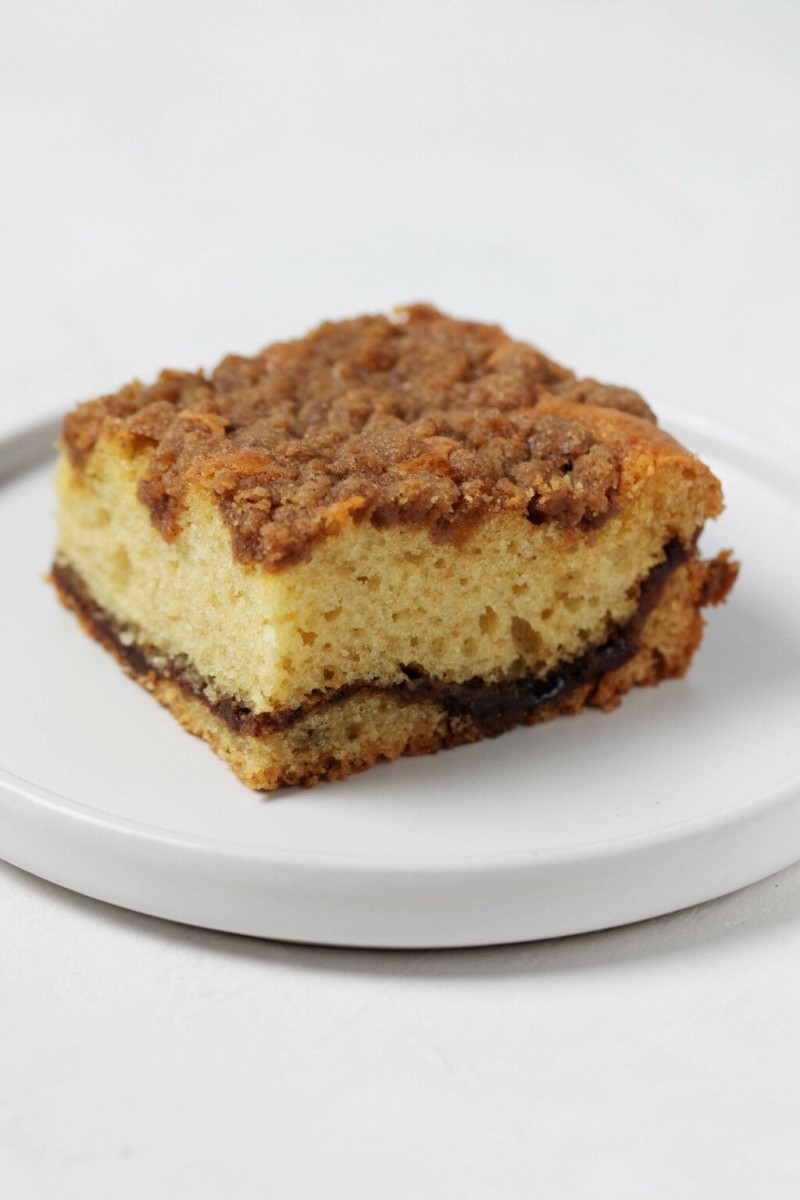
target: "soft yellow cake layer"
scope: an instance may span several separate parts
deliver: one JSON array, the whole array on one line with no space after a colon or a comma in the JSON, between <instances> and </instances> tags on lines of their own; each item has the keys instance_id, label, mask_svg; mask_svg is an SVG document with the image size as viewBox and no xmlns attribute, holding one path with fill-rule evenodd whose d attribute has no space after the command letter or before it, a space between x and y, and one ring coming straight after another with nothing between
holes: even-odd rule
<instances>
[{"instance_id":1,"label":"soft yellow cake layer","mask_svg":"<svg viewBox=\"0 0 800 1200\"><path fill-rule=\"evenodd\" d=\"M234 559L230 534L215 503L202 490L192 494L179 537L170 544L151 525L149 512L136 498L136 484L146 462L110 436L101 440L82 471L75 470L62 455L58 476L60 534L57 561L77 571L95 601L136 636L169 656L184 656L210 685L210 698L230 694L258 712L301 705L313 689L335 689L355 680L403 681L402 665L413 665L438 678L455 682L481 675L486 681L521 672L542 672L600 642L635 611L641 579L662 559L665 542L677 536L688 543L709 509L709 475L702 467L688 469L686 452L665 455L658 474L637 474L625 488L622 510L598 530L570 529L552 521L540 526L503 514L486 521L459 546L434 543L427 532L403 526L381 531L366 524L349 526L319 545L307 561L276 574Z\"/></svg>"},{"instance_id":2,"label":"soft yellow cake layer","mask_svg":"<svg viewBox=\"0 0 800 1200\"><path fill-rule=\"evenodd\" d=\"M410 702L407 697L364 691L308 712L288 727L259 738L234 732L208 707L169 679L146 684L188 730L203 737L249 787L270 790L282 785L313 784L324 778L344 778L382 759L392 760L404 754L421 754L475 740L480 735L470 719L449 716L435 701ZM537 721L580 710L587 701L605 709L614 708L623 694L638 683L656 683L662 678L682 674L699 641L703 623L695 608L704 573L703 566L695 562L677 568L668 581L656 607L646 620L638 638L640 649L631 661L605 676L598 688L587 683L530 715Z\"/></svg>"}]
</instances>

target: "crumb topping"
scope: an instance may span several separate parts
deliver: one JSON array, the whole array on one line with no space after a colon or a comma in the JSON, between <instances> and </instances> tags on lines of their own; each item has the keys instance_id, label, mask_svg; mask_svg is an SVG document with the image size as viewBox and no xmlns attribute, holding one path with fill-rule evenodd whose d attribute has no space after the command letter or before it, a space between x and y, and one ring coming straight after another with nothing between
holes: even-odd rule
<instances>
[{"instance_id":1,"label":"crumb topping","mask_svg":"<svg viewBox=\"0 0 800 1200\"><path fill-rule=\"evenodd\" d=\"M601 523L612 507L621 469L617 456L579 420L536 409L544 397L615 408L652 422L652 413L637 393L580 379L526 344L512 340L499 327L449 318L425 304L398 311L396 320L374 315L323 325L302 339L272 345L253 357L227 356L211 374L164 371L152 386L132 383L115 395L88 402L66 416L63 439L72 462L80 469L103 433L109 432L150 456L137 494L167 541L178 536L188 491L200 487L214 495L230 528L235 556L276 571L302 560L319 541L350 520L367 520L382 528L400 523L427 527L435 538L457 537L483 516L505 510L523 513L534 522Z\"/></svg>"}]
</instances>

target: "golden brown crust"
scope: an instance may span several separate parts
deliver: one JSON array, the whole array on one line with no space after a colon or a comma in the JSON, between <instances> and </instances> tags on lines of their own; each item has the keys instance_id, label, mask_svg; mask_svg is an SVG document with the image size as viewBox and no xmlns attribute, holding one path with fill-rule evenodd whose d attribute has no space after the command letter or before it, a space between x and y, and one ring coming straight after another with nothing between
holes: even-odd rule
<instances>
[{"instance_id":1,"label":"golden brown crust","mask_svg":"<svg viewBox=\"0 0 800 1200\"><path fill-rule=\"evenodd\" d=\"M483 517L503 510L564 525L599 524L613 509L629 444L657 437L651 412L636 393L579 379L529 346L511 339L495 326L454 320L423 304L404 309L396 321L379 315L324 325L301 340L271 346L252 358L227 357L210 376L166 371L150 388L134 382L119 393L80 406L64 421L64 442L74 465L80 469L101 437L112 437L149 456L138 494L165 539L178 535L185 496L194 487L213 493L230 528L236 557L276 571L302 560L318 542L351 520L369 520L378 527L401 523L428 528L435 537L457 537Z\"/></svg>"}]
</instances>

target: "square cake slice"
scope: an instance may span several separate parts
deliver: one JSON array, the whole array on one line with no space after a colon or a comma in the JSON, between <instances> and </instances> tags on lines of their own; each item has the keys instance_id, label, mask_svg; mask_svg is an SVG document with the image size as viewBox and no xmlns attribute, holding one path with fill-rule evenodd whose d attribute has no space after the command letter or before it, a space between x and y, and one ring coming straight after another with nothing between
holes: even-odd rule
<instances>
[{"instance_id":1,"label":"square cake slice","mask_svg":"<svg viewBox=\"0 0 800 1200\"><path fill-rule=\"evenodd\" d=\"M453 319L420 304L395 314L327 323L301 340L272 345L252 358L227 356L211 374L165 371L151 387L138 383L80 406L65 418L58 474L59 534L52 577L59 593L90 633L190 731L203 737L247 785L260 790L345 777L380 760L436 751L592 705L609 710L634 684L653 684L685 672L702 635L701 608L725 598L737 571L727 554L702 562L696 546L703 523L722 509L720 483L704 465L659 428L638 394L578 377L494 326Z\"/></svg>"}]
</instances>

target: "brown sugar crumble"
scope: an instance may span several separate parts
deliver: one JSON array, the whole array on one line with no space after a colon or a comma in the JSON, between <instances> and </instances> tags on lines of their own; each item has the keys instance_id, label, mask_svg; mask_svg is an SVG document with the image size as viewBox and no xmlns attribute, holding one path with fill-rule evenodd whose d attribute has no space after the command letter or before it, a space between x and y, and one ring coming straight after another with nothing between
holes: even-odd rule
<instances>
[{"instance_id":1,"label":"brown sugar crumble","mask_svg":"<svg viewBox=\"0 0 800 1200\"><path fill-rule=\"evenodd\" d=\"M485 515L502 511L525 512L533 522L553 520L565 525L600 524L612 509L620 471L619 458L578 419L542 410L545 398L615 408L652 422L653 415L638 393L579 379L532 347L511 339L499 327L449 318L426 304L398 310L397 320L375 315L323 325L302 339L271 345L253 357L227 356L211 374L165 371L151 387L135 381L117 393L81 405L65 421L64 442L74 466L81 467L103 433L110 433L149 457L137 491L156 528L169 541L178 535L187 492L198 487L213 494L230 529L235 556L276 571L303 560L314 545L350 519L384 527L401 523L428 528L435 538L457 537Z\"/></svg>"}]
</instances>

